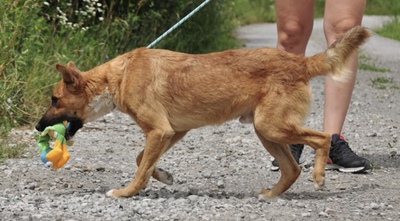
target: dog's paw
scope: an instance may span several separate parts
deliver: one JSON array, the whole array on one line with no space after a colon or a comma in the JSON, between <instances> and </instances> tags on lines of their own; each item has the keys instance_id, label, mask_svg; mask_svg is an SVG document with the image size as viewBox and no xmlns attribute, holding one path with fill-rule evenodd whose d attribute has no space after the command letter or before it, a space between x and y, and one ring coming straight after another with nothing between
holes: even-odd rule
<instances>
[{"instance_id":1,"label":"dog's paw","mask_svg":"<svg viewBox=\"0 0 400 221\"><path fill-rule=\"evenodd\" d=\"M158 168L154 169L156 170L157 175L156 179L161 182L168 185L172 185L173 183L173 178L172 174L162 169Z\"/></svg>"},{"instance_id":2,"label":"dog's paw","mask_svg":"<svg viewBox=\"0 0 400 221\"><path fill-rule=\"evenodd\" d=\"M324 185L321 185L314 183L314 190L316 191L320 191L324 189Z\"/></svg>"},{"instance_id":3,"label":"dog's paw","mask_svg":"<svg viewBox=\"0 0 400 221\"><path fill-rule=\"evenodd\" d=\"M239 118L239 122L243 124L249 124L253 123L254 119L252 118L254 118L252 114L246 114L248 115L243 115Z\"/></svg>"},{"instance_id":4,"label":"dog's paw","mask_svg":"<svg viewBox=\"0 0 400 221\"><path fill-rule=\"evenodd\" d=\"M318 191L323 189L325 184L325 180L323 179L318 182L315 182L314 180L314 187L315 191Z\"/></svg>"},{"instance_id":5,"label":"dog's paw","mask_svg":"<svg viewBox=\"0 0 400 221\"><path fill-rule=\"evenodd\" d=\"M110 190L106 193L106 196L114 198L116 198L118 197L114 195L114 189Z\"/></svg>"},{"instance_id":6,"label":"dog's paw","mask_svg":"<svg viewBox=\"0 0 400 221\"><path fill-rule=\"evenodd\" d=\"M260 200L264 199L262 200L269 200L274 198L275 197L277 196L273 194L270 189L268 189L262 188L258 195L258 199Z\"/></svg>"}]
</instances>

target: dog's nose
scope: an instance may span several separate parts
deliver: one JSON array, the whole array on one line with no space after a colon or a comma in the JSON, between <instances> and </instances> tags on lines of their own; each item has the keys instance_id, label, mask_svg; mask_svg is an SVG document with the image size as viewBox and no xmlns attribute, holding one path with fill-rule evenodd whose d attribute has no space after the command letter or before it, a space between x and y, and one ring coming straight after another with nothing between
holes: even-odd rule
<instances>
[{"instance_id":1,"label":"dog's nose","mask_svg":"<svg viewBox=\"0 0 400 221\"><path fill-rule=\"evenodd\" d=\"M39 122L35 127L36 130L39 131L43 131L42 127L41 126Z\"/></svg>"}]
</instances>

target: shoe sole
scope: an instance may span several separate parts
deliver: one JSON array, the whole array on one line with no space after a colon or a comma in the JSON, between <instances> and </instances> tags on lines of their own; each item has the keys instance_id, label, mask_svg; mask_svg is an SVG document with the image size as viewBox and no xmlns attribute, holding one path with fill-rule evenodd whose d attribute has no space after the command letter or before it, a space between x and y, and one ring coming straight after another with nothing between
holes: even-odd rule
<instances>
[{"instance_id":1,"label":"shoe sole","mask_svg":"<svg viewBox=\"0 0 400 221\"><path fill-rule=\"evenodd\" d=\"M279 171L279 166L275 166L271 164L270 171ZM299 160L299 165L301 165L305 162L305 158L307 158L303 155L302 155Z\"/></svg>"},{"instance_id":2,"label":"shoe sole","mask_svg":"<svg viewBox=\"0 0 400 221\"><path fill-rule=\"evenodd\" d=\"M340 166L336 164L327 164L325 168L327 170L337 170L341 172L348 173L354 173L366 171L365 168L366 167L359 167L347 168Z\"/></svg>"},{"instance_id":3,"label":"shoe sole","mask_svg":"<svg viewBox=\"0 0 400 221\"><path fill-rule=\"evenodd\" d=\"M335 164L327 164L325 168L327 170L337 170L344 173L354 173L368 171L364 169L366 168L364 167L346 168ZM272 171L279 171L279 167L277 166L272 165L270 169Z\"/></svg>"},{"instance_id":4,"label":"shoe sole","mask_svg":"<svg viewBox=\"0 0 400 221\"><path fill-rule=\"evenodd\" d=\"M271 166L270 170L273 171L279 171L279 166L277 166L271 165Z\"/></svg>"}]
</instances>

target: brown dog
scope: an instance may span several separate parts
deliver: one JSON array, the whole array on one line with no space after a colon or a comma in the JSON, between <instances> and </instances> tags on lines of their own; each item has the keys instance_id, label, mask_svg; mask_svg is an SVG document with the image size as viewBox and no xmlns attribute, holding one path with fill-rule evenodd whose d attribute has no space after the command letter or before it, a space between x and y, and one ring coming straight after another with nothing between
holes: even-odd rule
<instances>
[{"instance_id":1,"label":"brown dog","mask_svg":"<svg viewBox=\"0 0 400 221\"><path fill-rule=\"evenodd\" d=\"M324 184L325 167L330 145L330 135L303 127L302 122L309 110L311 96L309 82L312 77L329 73L334 79L343 80L347 77L343 67L346 60L370 35L370 31L362 27L355 27L349 31L339 40L324 52L308 57L288 53L284 51L271 48L241 49L205 54L195 55L156 49L140 48L124 54L106 63L85 72L79 71L71 62L66 66L57 63L56 68L62 75L62 79L55 88L51 100L51 106L36 126L37 130L41 131L47 126L66 120L71 121L71 126L67 133L67 138L73 136L84 123L95 119L111 111L116 108L132 117L142 129L146 137L145 149L137 156L138 171L132 181L126 188L110 190L106 195L116 197L130 197L146 186L151 176L165 184L173 184L172 174L156 167L157 160L191 129L212 124L218 124L240 117L240 121L253 123L257 135L270 154L279 161L281 176L277 184L270 190L262 190L262 197L273 197L284 192L296 181L301 171L290 152L287 144L304 143L315 149L315 165L313 173L314 185L316 189L321 188Z\"/></svg>"}]
</instances>

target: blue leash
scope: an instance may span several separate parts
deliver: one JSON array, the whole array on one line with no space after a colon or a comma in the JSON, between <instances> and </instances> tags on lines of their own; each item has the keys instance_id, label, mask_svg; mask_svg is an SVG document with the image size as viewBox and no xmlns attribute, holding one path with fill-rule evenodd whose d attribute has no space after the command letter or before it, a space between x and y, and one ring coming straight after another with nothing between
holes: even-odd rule
<instances>
[{"instance_id":1,"label":"blue leash","mask_svg":"<svg viewBox=\"0 0 400 221\"><path fill-rule=\"evenodd\" d=\"M151 48L152 47L167 35L174 30L189 18L198 11L202 8L208 3L212 0L205 0L204 2L197 7L191 12L179 21L169 29L156 39L150 44L146 47L149 48Z\"/></svg>"}]
</instances>

